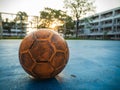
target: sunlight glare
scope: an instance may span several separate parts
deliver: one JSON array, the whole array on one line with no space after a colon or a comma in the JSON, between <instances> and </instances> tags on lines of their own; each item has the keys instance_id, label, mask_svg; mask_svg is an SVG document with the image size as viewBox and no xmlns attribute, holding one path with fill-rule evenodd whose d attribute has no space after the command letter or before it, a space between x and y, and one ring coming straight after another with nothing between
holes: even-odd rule
<instances>
[{"instance_id":1,"label":"sunlight glare","mask_svg":"<svg viewBox=\"0 0 120 90\"><path fill-rule=\"evenodd\" d=\"M58 26L63 26L64 22L61 21L56 19L56 21L55 19L49 27L50 28L54 29Z\"/></svg>"}]
</instances>

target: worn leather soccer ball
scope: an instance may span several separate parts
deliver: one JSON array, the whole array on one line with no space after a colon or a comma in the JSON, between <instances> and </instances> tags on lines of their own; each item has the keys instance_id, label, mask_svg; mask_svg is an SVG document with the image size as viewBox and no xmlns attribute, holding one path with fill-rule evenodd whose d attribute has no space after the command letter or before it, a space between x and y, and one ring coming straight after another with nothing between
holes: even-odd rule
<instances>
[{"instance_id":1,"label":"worn leather soccer ball","mask_svg":"<svg viewBox=\"0 0 120 90\"><path fill-rule=\"evenodd\" d=\"M21 65L26 72L32 76L39 79L43 79L52 78L54 77L62 71L66 65L68 61L69 57L69 49L67 44L65 40L56 32L52 30L46 30L42 29L44 30L38 30L31 33L25 37L22 41L20 45L19 52L19 60Z\"/></svg>"}]
</instances>

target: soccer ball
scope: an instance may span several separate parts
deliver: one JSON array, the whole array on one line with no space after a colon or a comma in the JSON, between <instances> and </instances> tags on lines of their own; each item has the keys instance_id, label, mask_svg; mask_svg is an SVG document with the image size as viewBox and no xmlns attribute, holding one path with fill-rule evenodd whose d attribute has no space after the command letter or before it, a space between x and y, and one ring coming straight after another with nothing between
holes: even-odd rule
<instances>
[{"instance_id":1,"label":"soccer ball","mask_svg":"<svg viewBox=\"0 0 120 90\"><path fill-rule=\"evenodd\" d=\"M54 77L62 71L66 65L68 61L69 57L69 51L68 46L65 40L56 32L52 30L46 30L42 29L44 30L37 30L29 34L25 37L21 43L19 50L19 60L21 65L26 72L32 76L39 79L43 79L52 78Z\"/></svg>"}]
</instances>

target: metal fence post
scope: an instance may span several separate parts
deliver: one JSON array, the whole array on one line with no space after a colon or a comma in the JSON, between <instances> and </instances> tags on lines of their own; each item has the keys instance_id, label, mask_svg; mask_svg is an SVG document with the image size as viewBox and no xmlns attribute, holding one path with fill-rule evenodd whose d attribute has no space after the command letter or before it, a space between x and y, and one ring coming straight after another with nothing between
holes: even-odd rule
<instances>
[{"instance_id":1,"label":"metal fence post","mask_svg":"<svg viewBox=\"0 0 120 90\"><path fill-rule=\"evenodd\" d=\"M1 40L3 36L3 32L2 21L2 17L0 12L0 38Z\"/></svg>"}]
</instances>

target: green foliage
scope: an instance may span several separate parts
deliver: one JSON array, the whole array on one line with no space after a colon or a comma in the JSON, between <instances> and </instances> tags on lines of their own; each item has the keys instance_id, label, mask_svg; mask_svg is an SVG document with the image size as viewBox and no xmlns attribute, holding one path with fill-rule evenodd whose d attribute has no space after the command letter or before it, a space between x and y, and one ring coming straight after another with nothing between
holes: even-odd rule
<instances>
[{"instance_id":1,"label":"green foliage","mask_svg":"<svg viewBox=\"0 0 120 90\"><path fill-rule=\"evenodd\" d=\"M74 29L74 23L71 17L69 15L66 19L66 29Z\"/></svg>"},{"instance_id":2,"label":"green foliage","mask_svg":"<svg viewBox=\"0 0 120 90\"><path fill-rule=\"evenodd\" d=\"M40 20L41 18L40 22L41 22L39 27L45 28L49 28L49 27L52 23L53 21L54 23L54 20L60 21L64 23L64 25L67 21L67 25L69 21L71 24L72 18L70 16L66 15L66 13L64 11L60 10L58 10L50 8L45 8L44 10L40 12Z\"/></svg>"},{"instance_id":3,"label":"green foliage","mask_svg":"<svg viewBox=\"0 0 120 90\"><path fill-rule=\"evenodd\" d=\"M61 10L58 10L50 8L44 8L44 10L40 12L40 18L43 19L49 19L50 20L54 18L59 19L61 19L66 16L65 12Z\"/></svg>"}]
</instances>

